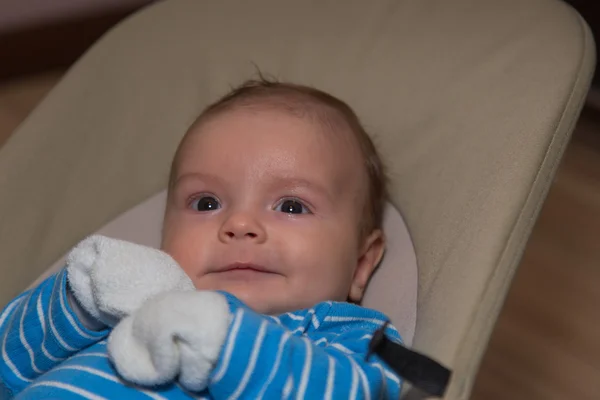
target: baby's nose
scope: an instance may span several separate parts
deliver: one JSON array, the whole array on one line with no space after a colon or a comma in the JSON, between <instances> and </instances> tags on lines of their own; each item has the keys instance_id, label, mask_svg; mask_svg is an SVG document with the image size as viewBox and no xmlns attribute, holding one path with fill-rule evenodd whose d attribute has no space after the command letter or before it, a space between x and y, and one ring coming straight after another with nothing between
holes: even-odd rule
<instances>
[{"instance_id":1,"label":"baby's nose","mask_svg":"<svg viewBox=\"0 0 600 400\"><path fill-rule=\"evenodd\" d=\"M239 234L234 231L226 231L225 234L226 235L230 238L233 239L240 236L245 236L251 238L256 238L258 235L256 233L252 232L248 232L240 234Z\"/></svg>"},{"instance_id":2,"label":"baby's nose","mask_svg":"<svg viewBox=\"0 0 600 400\"><path fill-rule=\"evenodd\" d=\"M224 223L221 228L219 235L221 241L226 242L233 240L237 240L246 239L258 242L263 242L266 238L266 231L258 219L248 213L236 213L235 215L231 215Z\"/></svg>"}]
</instances>

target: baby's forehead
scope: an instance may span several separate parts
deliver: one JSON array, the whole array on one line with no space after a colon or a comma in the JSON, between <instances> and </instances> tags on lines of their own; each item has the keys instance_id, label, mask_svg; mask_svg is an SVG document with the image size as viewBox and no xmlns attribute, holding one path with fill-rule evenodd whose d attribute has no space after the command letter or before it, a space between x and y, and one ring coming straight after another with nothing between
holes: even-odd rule
<instances>
[{"instance_id":1,"label":"baby's forehead","mask_svg":"<svg viewBox=\"0 0 600 400\"><path fill-rule=\"evenodd\" d=\"M194 155L194 149L188 148L199 143L198 138L204 147L201 152L210 151L211 142L202 140L203 133L211 131L214 125L231 122L243 114L251 114L264 119L277 118L283 116L290 116L290 123L309 123L310 138L316 141L318 146L323 147L327 151L315 151L311 155L316 161L320 161L318 157L342 164L355 171L355 175L363 175L357 168L364 169L363 156L357 133L352 131L352 123L344 112L325 102L303 93L283 91L280 92L244 97L212 107L207 108L197 119L183 138L173 161L173 168L171 176L176 175L180 162L180 158L183 153ZM363 181L359 177L355 176L355 180ZM353 112L348 108L349 114ZM243 129L238 129L243 134Z\"/></svg>"},{"instance_id":2,"label":"baby's forehead","mask_svg":"<svg viewBox=\"0 0 600 400\"><path fill-rule=\"evenodd\" d=\"M184 150L192 146L201 146L203 151L211 152L210 146L233 144L237 140L251 140L253 147L261 147L269 148L271 144L269 140L265 140L265 131L272 132L268 136L271 141L276 140L285 141L290 139L288 135L296 135L290 146L294 145L297 151L309 151L315 159L319 157L329 159L341 158L355 161L360 163L361 155L360 146L348 124L332 112L323 108L315 109L290 107L283 103L262 104L258 103L252 103L230 108L208 116L202 119L187 133L180 146ZM257 131L255 125L256 120L262 131Z\"/></svg>"},{"instance_id":3,"label":"baby's forehead","mask_svg":"<svg viewBox=\"0 0 600 400\"><path fill-rule=\"evenodd\" d=\"M351 171L355 181L362 165L360 152L351 135L344 126L338 126L336 121L326 121L320 117L296 114L277 106L265 108L243 107L220 112L204 120L193 129L182 143L178 152L180 159L175 163L178 167L181 161L185 163L184 170L194 165L198 168L207 167L233 162L232 158L256 157L279 168L282 176L289 174L284 170L293 168L313 170L323 168L326 175L336 174L336 179L341 179ZM284 154L291 161L284 166L277 162L278 157L285 159ZM255 166L260 162L254 159L248 162ZM218 158L217 153L223 155Z\"/></svg>"}]
</instances>

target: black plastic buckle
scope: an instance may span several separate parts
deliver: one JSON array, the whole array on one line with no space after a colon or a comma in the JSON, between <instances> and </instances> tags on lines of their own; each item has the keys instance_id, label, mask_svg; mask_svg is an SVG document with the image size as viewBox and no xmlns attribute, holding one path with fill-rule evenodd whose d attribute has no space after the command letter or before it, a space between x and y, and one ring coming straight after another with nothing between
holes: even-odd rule
<instances>
[{"instance_id":1,"label":"black plastic buckle","mask_svg":"<svg viewBox=\"0 0 600 400\"><path fill-rule=\"evenodd\" d=\"M444 394L451 376L451 371L432 359L428 357L410 350L402 345L389 340L385 334L385 330L390 321L386 321L374 334L369 344L369 348L366 356L367 362L372 354L376 354L380 357L400 376L416 387L431 395L441 398Z\"/></svg>"}]
</instances>

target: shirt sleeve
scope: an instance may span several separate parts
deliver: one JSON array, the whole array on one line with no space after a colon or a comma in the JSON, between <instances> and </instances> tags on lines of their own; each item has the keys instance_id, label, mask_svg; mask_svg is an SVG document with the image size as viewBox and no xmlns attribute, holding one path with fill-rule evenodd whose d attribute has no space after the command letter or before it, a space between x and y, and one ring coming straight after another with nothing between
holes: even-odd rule
<instances>
[{"instance_id":1,"label":"shirt sleeve","mask_svg":"<svg viewBox=\"0 0 600 400\"><path fill-rule=\"evenodd\" d=\"M81 322L71 308L67 299L67 287L66 270L63 270L45 280L37 287L23 293L8 304L0 314L0 351L2 359L0 363L0 394L9 398L15 395L37 378L72 355L107 336L109 330L94 331L87 329Z\"/></svg>"},{"instance_id":2,"label":"shirt sleeve","mask_svg":"<svg viewBox=\"0 0 600 400\"><path fill-rule=\"evenodd\" d=\"M400 398L401 380L375 355L366 360L369 341L376 329L382 325L377 325L378 319L369 314L355 315L347 312L331 313L336 308L330 303L323 303L312 309L287 315L295 324L290 331L279 318L260 315L243 306L235 309L230 331L219 361L210 378L209 391L215 399L236 398L251 398L255 399L288 398L361 399ZM393 339L400 339L391 327L390 333Z\"/></svg>"}]
</instances>

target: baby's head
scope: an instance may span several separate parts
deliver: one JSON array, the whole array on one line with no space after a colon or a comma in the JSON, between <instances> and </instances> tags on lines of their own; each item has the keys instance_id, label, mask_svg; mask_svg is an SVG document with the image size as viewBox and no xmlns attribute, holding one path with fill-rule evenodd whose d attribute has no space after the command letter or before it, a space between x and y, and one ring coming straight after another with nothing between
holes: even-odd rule
<instances>
[{"instance_id":1,"label":"baby's head","mask_svg":"<svg viewBox=\"0 0 600 400\"><path fill-rule=\"evenodd\" d=\"M384 239L381 227L386 192L383 166L373 144L350 107L332 96L315 89L293 84L271 82L263 80L247 82L204 110L182 139L173 161L161 247L181 265L198 289L223 290L235 295L257 312L273 314L309 307L321 301L360 301L368 281L383 253Z\"/></svg>"}]
</instances>

